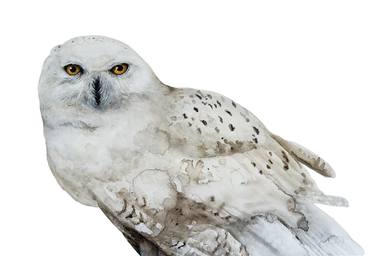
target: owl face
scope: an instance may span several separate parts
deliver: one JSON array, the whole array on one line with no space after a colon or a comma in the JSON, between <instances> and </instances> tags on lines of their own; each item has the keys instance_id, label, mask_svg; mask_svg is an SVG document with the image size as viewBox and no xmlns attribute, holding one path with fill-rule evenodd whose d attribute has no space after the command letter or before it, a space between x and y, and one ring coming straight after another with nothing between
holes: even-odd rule
<instances>
[{"instance_id":1,"label":"owl face","mask_svg":"<svg viewBox=\"0 0 375 256\"><path fill-rule=\"evenodd\" d=\"M45 108L54 107L66 107L96 111L103 111L109 109L120 108L127 105L131 95L150 95L160 90L162 86L148 65L143 61L141 57L128 46L116 40L99 36L86 36L72 39L63 44L52 49L50 56L45 61L39 84L39 94L41 106Z\"/></svg>"}]
</instances>

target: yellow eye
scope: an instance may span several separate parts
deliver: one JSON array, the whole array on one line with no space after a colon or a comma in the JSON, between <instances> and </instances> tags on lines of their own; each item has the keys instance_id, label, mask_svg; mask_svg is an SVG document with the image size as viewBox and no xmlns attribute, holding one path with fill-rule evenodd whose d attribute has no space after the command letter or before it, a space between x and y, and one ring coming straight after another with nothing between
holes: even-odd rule
<instances>
[{"instance_id":1,"label":"yellow eye","mask_svg":"<svg viewBox=\"0 0 375 256\"><path fill-rule=\"evenodd\" d=\"M70 65L66 65L64 68L65 71L68 75L73 76L77 75L82 72L82 68L78 65L74 64L68 64Z\"/></svg>"},{"instance_id":2,"label":"yellow eye","mask_svg":"<svg viewBox=\"0 0 375 256\"><path fill-rule=\"evenodd\" d=\"M116 75L120 75L124 74L127 70L128 68L128 64L122 63L124 64L120 64L115 66L110 69L111 72Z\"/></svg>"}]
</instances>

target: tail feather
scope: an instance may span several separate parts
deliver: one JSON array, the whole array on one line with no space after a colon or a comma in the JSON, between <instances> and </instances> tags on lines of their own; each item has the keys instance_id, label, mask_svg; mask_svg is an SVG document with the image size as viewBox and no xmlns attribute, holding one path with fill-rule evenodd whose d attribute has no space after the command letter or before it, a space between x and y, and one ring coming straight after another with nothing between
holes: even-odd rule
<instances>
[{"instance_id":1,"label":"tail feather","mask_svg":"<svg viewBox=\"0 0 375 256\"><path fill-rule=\"evenodd\" d=\"M265 255L280 256L360 256L364 254L362 248L355 242L350 237L334 220L313 204L309 203L298 203L298 210L303 213L307 221L308 229L303 229L289 226L281 219L274 216L257 216L247 225L242 225L227 227L236 239L246 246L246 250L253 256L261 256Z\"/></svg>"},{"instance_id":2,"label":"tail feather","mask_svg":"<svg viewBox=\"0 0 375 256\"><path fill-rule=\"evenodd\" d=\"M288 141L277 135L273 134L272 133L272 137L287 151L299 162L305 165L320 174L326 177L334 177L336 176L335 172L331 166L321 157L310 150L294 142Z\"/></svg>"},{"instance_id":3,"label":"tail feather","mask_svg":"<svg viewBox=\"0 0 375 256\"><path fill-rule=\"evenodd\" d=\"M297 229L295 231L296 235L302 242L309 253L313 256L352 256L359 256L364 254L363 249L354 241L351 238L333 219L317 207L313 205L300 203L298 206L300 211L303 212L308 221L309 228L307 232Z\"/></svg>"}]
</instances>

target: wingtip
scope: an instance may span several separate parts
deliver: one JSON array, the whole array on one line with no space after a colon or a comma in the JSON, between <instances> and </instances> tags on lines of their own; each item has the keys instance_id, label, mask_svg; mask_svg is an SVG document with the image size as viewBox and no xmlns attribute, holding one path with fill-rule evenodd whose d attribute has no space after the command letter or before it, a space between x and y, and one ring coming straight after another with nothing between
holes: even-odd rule
<instances>
[{"instance_id":1,"label":"wingtip","mask_svg":"<svg viewBox=\"0 0 375 256\"><path fill-rule=\"evenodd\" d=\"M336 177L336 173L332 167L328 164L326 163L325 169L324 167L322 171L322 173L323 175L330 178L334 178Z\"/></svg>"}]
</instances>

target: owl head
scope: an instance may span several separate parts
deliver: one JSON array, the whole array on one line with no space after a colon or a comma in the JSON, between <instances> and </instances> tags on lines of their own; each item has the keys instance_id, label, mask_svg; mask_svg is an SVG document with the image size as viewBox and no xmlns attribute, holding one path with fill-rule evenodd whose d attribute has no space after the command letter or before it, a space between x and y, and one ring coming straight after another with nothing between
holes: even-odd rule
<instances>
[{"instance_id":1,"label":"owl head","mask_svg":"<svg viewBox=\"0 0 375 256\"><path fill-rule=\"evenodd\" d=\"M44 64L39 84L39 96L42 109L55 108L70 108L76 111L84 110L87 111L105 111L109 109L116 109L121 108L129 104L129 98L133 95L137 95L146 96L161 92L166 87L160 82L146 62L134 51L130 47L123 43L113 39L101 36L85 36L71 39L63 44L59 45L52 49L50 54Z\"/></svg>"}]
</instances>

